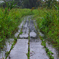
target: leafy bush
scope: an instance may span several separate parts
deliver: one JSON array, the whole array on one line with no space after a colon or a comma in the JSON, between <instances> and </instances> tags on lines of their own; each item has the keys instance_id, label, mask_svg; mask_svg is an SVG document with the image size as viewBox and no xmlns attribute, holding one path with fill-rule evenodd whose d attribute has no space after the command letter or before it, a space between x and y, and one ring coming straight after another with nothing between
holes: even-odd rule
<instances>
[{"instance_id":1,"label":"leafy bush","mask_svg":"<svg viewBox=\"0 0 59 59\"><path fill-rule=\"evenodd\" d=\"M45 34L47 40L49 40L55 47L59 48L59 16L58 18L59 13L59 9L51 9L53 10L49 9L41 9L37 10L37 9L33 11L34 15L34 19L35 17L37 22L38 27L40 30L41 31ZM34 11L35 11L35 12L34 13ZM36 12L37 12L37 13L36 14Z\"/></svg>"},{"instance_id":2,"label":"leafy bush","mask_svg":"<svg viewBox=\"0 0 59 59\"><path fill-rule=\"evenodd\" d=\"M19 9L17 8L9 10L6 8L4 9L0 9L0 48L3 49L3 47L5 44L5 40L6 38L10 38L18 29L18 27L16 27L20 24L21 20L22 22L21 17L31 14L30 9Z\"/></svg>"}]
</instances>

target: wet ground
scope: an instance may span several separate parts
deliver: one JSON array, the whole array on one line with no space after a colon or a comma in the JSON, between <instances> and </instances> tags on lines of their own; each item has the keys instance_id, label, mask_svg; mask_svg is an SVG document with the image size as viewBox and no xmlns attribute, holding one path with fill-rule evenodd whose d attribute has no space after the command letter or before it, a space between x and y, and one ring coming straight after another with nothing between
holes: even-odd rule
<instances>
[{"instance_id":1,"label":"wet ground","mask_svg":"<svg viewBox=\"0 0 59 59\"><path fill-rule=\"evenodd\" d=\"M47 55L45 50L41 44L41 41L38 36L39 36L37 32L38 32L36 28L35 27L36 23L35 20L32 20L32 16L28 16L24 17L22 22L19 26L18 25L19 29L17 33L15 33L15 37L18 38L17 41L17 42L14 47L11 51L8 58L6 59L28 59L27 56L28 51L29 53L28 48L28 41L29 43L28 37L30 36L30 59L49 59L49 57ZM6 45L4 50L6 51L2 51L0 54L0 59L3 59L1 58L5 57L5 52L10 50L12 44L14 40L15 39L10 39L10 40L6 42ZM54 58L55 59L59 59L57 55L57 53L55 49L54 47L53 49L52 45L49 45L47 41L46 44L46 45L49 49L50 50L55 54L53 54ZM40 32L40 35L43 36L45 35ZM19 34L21 30L22 30L22 34ZM16 36L20 35L19 36L19 37ZM31 35L29 35L29 34L30 34Z\"/></svg>"}]
</instances>

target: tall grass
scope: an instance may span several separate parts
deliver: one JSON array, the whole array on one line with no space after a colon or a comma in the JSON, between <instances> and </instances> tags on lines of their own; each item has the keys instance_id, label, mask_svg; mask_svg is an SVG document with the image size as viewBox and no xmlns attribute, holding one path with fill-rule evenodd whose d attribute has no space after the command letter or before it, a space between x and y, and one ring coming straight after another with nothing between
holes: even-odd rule
<instances>
[{"instance_id":1,"label":"tall grass","mask_svg":"<svg viewBox=\"0 0 59 59\"><path fill-rule=\"evenodd\" d=\"M34 19L35 17L37 22L38 28L39 28L41 32L45 34L46 40L50 41L56 48L59 48L59 16L58 18L59 14L59 10L55 9L46 9L45 8L41 9L37 10L38 9L34 10L33 11L34 15Z\"/></svg>"},{"instance_id":2,"label":"tall grass","mask_svg":"<svg viewBox=\"0 0 59 59\"><path fill-rule=\"evenodd\" d=\"M10 10L6 9L8 8L2 9L0 7L0 49L3 49L4 44L5 46L5 42L6 40L4 39L9 38L18 30L18 26L22 20L20 19L24 16L29 15L31 14L30 9L22 9L14 8Z\"/></svg>"}]
</instances>

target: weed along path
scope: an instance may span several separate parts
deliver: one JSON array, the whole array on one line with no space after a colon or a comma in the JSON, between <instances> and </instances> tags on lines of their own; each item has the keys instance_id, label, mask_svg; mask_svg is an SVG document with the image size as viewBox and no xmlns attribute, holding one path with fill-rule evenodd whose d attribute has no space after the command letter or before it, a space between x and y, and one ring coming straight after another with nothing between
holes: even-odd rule
<instances>
[{"instance_id":1,"label":"weed along path","mask_svg":"<svg viewBox=\"0 0 59 59\"><path fill-rule=\"evenodd\" d=\"M4 59L59 59L57 56L57 53L54 48L51 47L48 45L48 43L46 43L47 44L47 47L44 48L44 46L42 46L42 43L44 40L42 41L41 38L39 38L39 35L40 35L40 37L42 36L45 36L40 32L40 34L39 33L38 29L37 29L37 25L35 20L32 20L32 16L27 16L23 18L24 20L22 21L22 23L18 26L19 27L19 29L17 33L15 33L15 38L12 40L9 41L12 42L13 44L9 43L9 44L6 44L7 47L7 49L6 48L7 52L4 51L3 56L2 55L0 55L0 59L4 58ZM51 51L48 50L48 49L52 50L51 49L54 49L53 53L55 53L52 55L52 53L50 53ZM49 53L51 54L49 55ZM9 46L11 46L9 47ZM49 48L47 49L47 48ZM49 47L48 47L49 46ZM50 47L50 48L49 47ZM47 52L48 51L48 52ZM2 54L2 53L1 54Z\"/></svg>"}]
</instances>

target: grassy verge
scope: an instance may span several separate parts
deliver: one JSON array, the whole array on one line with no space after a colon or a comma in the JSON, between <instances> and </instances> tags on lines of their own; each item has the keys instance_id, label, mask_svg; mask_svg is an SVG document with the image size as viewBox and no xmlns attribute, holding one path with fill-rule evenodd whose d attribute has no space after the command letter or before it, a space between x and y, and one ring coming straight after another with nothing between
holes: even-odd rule
<instances>
[{"instance_id":1,"label":"grassy verge","mask_svg":"<svg viewBox=\"0 0 59 59\"><path fill-rule=\"evenodd\" d=\"M59 48L59 19L58 14L59 16L59 10L51 9L46 9L42 8L44 9L39 9L38 11L38 9L31 11L34 13L34 17L36 20L38 27L39 28L41 32L45 34L45 39L51 42L55 48L56 47L58 50Z\"/></svg>"},{"instance_id":2,"label":"grassy verge","mask_svg":"<svg viewBox=\"0 0 59 59\"><path fill-rule=\"evenodd\" d=\"M20 19L24 16L32 14L31 13L30 9L20 9L16 8L9 10L6 8L4 9L0 9L0 49L3 49L3 47L5 44L5 40L6 38L10 38L18 29L18 25L20 24L22 20Z\"/></svg>"}]
</instances>

